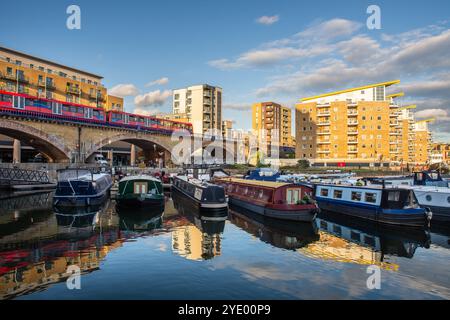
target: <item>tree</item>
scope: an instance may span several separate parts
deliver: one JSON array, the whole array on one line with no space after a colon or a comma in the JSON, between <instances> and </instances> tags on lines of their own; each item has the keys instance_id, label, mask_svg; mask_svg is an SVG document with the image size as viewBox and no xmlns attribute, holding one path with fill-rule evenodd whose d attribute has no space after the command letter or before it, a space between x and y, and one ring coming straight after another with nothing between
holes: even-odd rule
<instances>
[{"instance_id":1,"label":"tree","mask_svg":"<svg viewBox=\"0 0 450 320\"><path fill-rule=\"evenodd\" d=\"M310 167L310 164L308 160L304 159L297 161L297 166L301 169L306 169Z\"/></svg>"}]
</instances>

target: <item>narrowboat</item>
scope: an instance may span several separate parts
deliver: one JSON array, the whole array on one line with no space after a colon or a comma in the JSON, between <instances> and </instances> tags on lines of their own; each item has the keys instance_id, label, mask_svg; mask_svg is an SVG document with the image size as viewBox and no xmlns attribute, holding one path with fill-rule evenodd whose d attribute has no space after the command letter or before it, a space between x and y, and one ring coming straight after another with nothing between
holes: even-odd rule
<instances>
[{"instance_id":1,"label":"narrowboat","mask_svg":"<svg viewBox=\"0 0 450 320\"><path fill-rule=\"evenodd\" d=\"M432 215L430 210L426 208L420 208L417 199L412 190L401 188L384 188L381 186L350 186L327 184L316 184L314 187L314 196L320 209L324 210L353 216L386 224L408 226L423 227L427 225L431 219Z\"/></svg>"},{"instance_id":2,"label":"narrowboat","mask_svg":"<svg viewBox=\"0 0 450 320\"><path fill-rule=\"evenodd\" d=\"M62 170L58 170L58 180L53 202L54 206L61 207L75 207L94 206L102 204L108 197L112 184L112 179L110 174L104 173L94 173L86 169L66 169Z\"/></svg>"},{"instance_id":3,"label":"narrowboat","mask_svg":"<svg viewBox=\"0 0 450 320\"><path fill-rule=\"evenodd\" d=\"M198 211L198 213L205 217L214 218L220 218L228 215L228 204L225 196L225 192L223 187L193 178L189 178L188 176L176 176L173 178L172 191L172 195L175 197L180 196L189 201L190 207L194 210Z\"/></svg>"},{"instance_id":4,"label":"narrowboat","mask_svg":"<svg viewBox=\"0 0 450 320\"><path fill-rule=\"evenodd\" d=\"M217 179L216 183L224 188L231 205L243 208L267 217L286 220L299 221L313 221L319 209L312 199L312 189L306 186L293 184L268 181L261 181L231 178L224 178L222 179Z\"/></svg>"},{"instance_id":5,"label":"narrowboat","mask_svg":"<svg viewBox=\"0 0 450 320\"><path fill-rule=\"evenodd\" d=\"M280 173L269 168L257 168L259 169L249 170L247 173L244 178L245 179L249 180L268 181L276 182L280 177Z\"/></svg>"},{"instance_id":6,"label":"narrowboat","mask_svg":"<svg viewBox=\"0 0 450 320\"><path fill-rule=\"evenodd\" d=\"M129 176L122 178L119 182L118 191L116 197L116 203L119 208L130 208L134 209L145 208L155 206L164 207L164 196L162 184L160 180L154 177L147 175L137 175L135 176Z\"/></svg>"}]
</instances>

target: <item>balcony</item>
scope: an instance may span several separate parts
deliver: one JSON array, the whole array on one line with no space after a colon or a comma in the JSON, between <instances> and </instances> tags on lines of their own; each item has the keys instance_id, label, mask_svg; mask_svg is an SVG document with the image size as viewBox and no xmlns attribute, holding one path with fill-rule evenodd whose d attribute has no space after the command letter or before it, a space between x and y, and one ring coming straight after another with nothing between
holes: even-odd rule
<instances>
[{"instance_id":1,"label":"balcony","mask_svg":"<svg viewBox=\"0 0 450 320\"><path fill-rule=\"evenodd\" d=\"M332 142L329 140L318 140L317 143L319 145L329 144Z\"/></svg>"},{"instance_id":2,"label":"balcony","mask_svg":"<svg viewBox=\"0 0 450 320\"><path fill-rule=\"evenodd\" d=\"M395 121L391 121L390 124L390 126L398 126L399 124L399 122Z\"/></svg>"},{"instance_id":3,"label":"balcony","mask_svg":"<svg viewBox=\"0 0 450 320\"><path fill-rule=\"evenodd\" d=\"M53 82L48 82L47 80L46 85L47 90L55 90L56 88L56 87Z\"/></svg>"},{"instance_id":4,"label":"balcony","mask_svg":"<svg viewBox=\"0 0 450 320\"><path fill-rule=\"evenodd\" d=\"M347 151L349 154L353 154L358 153L358 149L350 149Z\"/></svg>"},{"instance_id":5,"label":"balcony","mask_svg":"<svg viewBox=\"0 0 450 320\"><path fill-rule=\"evenodd\" d=\"M400 153L399 152L399 150L397 149L396 149L389 150L389 153L396 154Z\"/></svg>"},{"instance_id":6,"label":"balcony","mask_svg":"<svg viewBox=\"0 0 450 320\"><path fill-rule=\"evenodd\" d=\"M356 130L351 130L353 131L349 131L348 130L347 135L357 135L358 133L358 131Z\"/></svg>"},{"instance_id":7,"label":"balcony","mask_svg":"<svg viewBox=\"0 0 450 320\"><path fill-rule=\"evenodd\" d=\"M324 121L322 122L318 122L317 125L320 126L329 126L330 125L330 121Z\"/></svg>"},{"instance_id":8,"label":"balcony","mask_svg":"<svg viewBox=\"0 0 450 320\"><path fill-rule=\"evenodd\" d=\"M330 150L318 150L317 153L320 154L326 154L330 153Z\"/></svg>"},{"instance_id":9,"label":"balcony","mask_svg":"<svg viewBox=\"0 0 450 320\"><path fill-rule=\"evenodd\" d=\"M357 116L358 114L358 112L356 111L350 111L350 109L347 113L348 116Z\"/></svg>"},{"instance_id":10,"label":"balcony","mask_svg":"<svg viewBox=\"0 0 450 320\"><path fill-rule=\"evenodd\" d=\"M358 144L358 139L349 139L348 142L348 144Z\"/></svg>"},{"instance_id":11,"label":"balcony","mask_svg":"<svg viewBox=\"0 0 450 320\"><path fill-rule=\"evenodd\" d=\"M80 94L80 89L79 87L71 86L67 86L66 88L66 92L68 93L75 94Z\"/></svg>"},{"instance_id":12,"label":"balcony","mask_svg":"<svg viewBox=\"0 0 450 320\"><path fill-rule=\"evenodd\" d=\"M317 106L317 108L323 108L330 107L330 103L318 103Z\"/></svg>"},{"instance_id":13,"label":"balcony","mask_svg":"<svg viewBox=\"0 0 450 320\"><path fill-rule=\"evenodd\" d=\"M348 125L350 126L354 126L358 125L358 121L348 121Z\"/></svg>"},{"instance_id":14,"label":"balcony","mask_svg":"<svg viewBox=\"0 0 450 320\"><path fill-rule=\"evenodd\" d=\"M328 130L326 131L319 131L318 130L317 135L330 135L330 131Z\"/></svg>"},{"instance_id":15,"label":"balcony","mask_svg":"<svg viewBox=\"0 0 450 320\"><path fill-rule=\"evenodd\" d=\"M331 113L329 112L321 112L316 114L318 115L316 116L321 117L327 117L331 115Z\"/></svg>"},{"instance_id":16,"label":"balcony","mask_svg":"<svg viewBox=\"0 0 450 320\"><path fill-rule=\"evenodd\" d=\"M16 75L12 74L11 74L0 72L0 78L8 80L11 80L16 81Z\"/></svg>"}]
</instances>

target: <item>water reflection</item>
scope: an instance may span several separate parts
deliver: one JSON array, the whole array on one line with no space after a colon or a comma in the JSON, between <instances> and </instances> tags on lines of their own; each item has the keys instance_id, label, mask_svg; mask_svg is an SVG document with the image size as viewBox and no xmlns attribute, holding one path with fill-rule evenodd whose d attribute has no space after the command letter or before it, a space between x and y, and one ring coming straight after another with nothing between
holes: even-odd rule
<instances>
[{"instance_id":1,"label":"water reflection","mask_svg":"<svg viewBox=\"0 0 450 320\"><path fill-rule=\"evenodd\" d=\"M261 240L274 246L280 248L292 250L300 248L318 240L319 238L316 225L312 223L308 223L291 221L283 221L269 218L265 218L244 209L236 207L231 207L229 213L229 218L232 223Z\"/></svg>"},{"instance_id":2,"label":"water reflection","mask_svg":"<svg viewBox=\"0 0 450 320\"><path fill-rule=\"evenodd\" d=\"M41 194L0 200L0 300L46 290L54 284L64 281L69 276L66 272L68 266L74 264L80 267L83 274L90 273L95 277L105 265L104 259L111 251L124 252L129 255L138 254L138 259L126 260L126 270L113 269L117 272L125 272L124 279L147 279L148 283L140 280L142 290L136 293L136 299L149 292L148 286L153 286L155 280L161 287L168 283L170 288L175 291L187 281L197 281L200 291L209 292L211 280L202 284L204 277L227 277L228 272L235 275L230 283L241 283L239 290L247 290L248 283L242 284L243 279L254 276L261 269L266 271L265 280L279 274L289 274L295 281L308 272L309 285L314 286L314 279L323 276L318 269L318 264L327 266L341 263L351 267L376 264L395 275L405 273L410 280L416 277L430 281L437 277L445 279L450 246L450 228L433 228L430 233L419 229L386 227L329 213L321 213L315 223L285 222L266 218L238 208L230 208L228 220L210 220L188 206L182 198L172 199L168 195L164 210L151 209L135 211L131 210L116 212L115 201L108 201L102 206L72 211L52 209L52 193ZM148 278L147 271L164 274L158 267L169 270L170 278ZM279 285L295 292L297 284L287 282ZM201 276L183 277L177 267ZM428 279L422 274L425 267L432 269L426 272L433 272L433 279ZM161 251L147 249L149 245L156 248L170 249ZM147 261L157 259L162 263L153 265ZM146 250L133 250L144 244ZM96 281L110 281L100 276ZM245 274L243 270L252 270L253 274ZM447 280L440 280L440 285L445 286ZM427 257L432 257L433 265L428 262ZM333 283L328 288L341 285ZM107 264L105 268L115 268ZM116 298L121 298L118 291Z\"/></svg>"},{"instance_id":3,"label":"water reflection","mask_svg":"<svg viewBox=\"0 0 450 320\"><path fill-rule=\"evenodd\" d=\"M302 253L309 256L338 262L362 264L365 265L377 265L385 269L394 270L398 270L399 266L397 264L389 262L389 257L394 256L403 257L411 259L416 251L418 247L429 248L430 244L430 237L428 233L421 229L398 227L400 228L391 227L359 220L345 218L339 215L326 212L321 212L315 222L319 230L320 239L316 242L307 246L301 250Z\"/></svg>"},{"instance_id":4,"label":"water reflection","mask_svg":"<svg viewBox=\"0 0 450 320\"><path fill-rule=\"evenodd\" d=\"M190 223L185 225L176 227L172 232L172 251L177 254L189 260L207 260L215 257L221 255L221 235L224 230L226 217L212 220L210 218L202 216L199 211L189 207L189 203L180 197L173 197L173 206L178 215L186 219Z\"/></svg>"}]
</instances>

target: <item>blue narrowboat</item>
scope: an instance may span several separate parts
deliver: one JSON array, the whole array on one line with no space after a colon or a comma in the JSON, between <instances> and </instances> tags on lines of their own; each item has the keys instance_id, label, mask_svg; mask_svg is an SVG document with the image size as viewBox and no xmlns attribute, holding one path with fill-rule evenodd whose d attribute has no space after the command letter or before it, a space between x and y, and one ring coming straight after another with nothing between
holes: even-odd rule
<instances>
[{"instance_id":1,"label":"blue narrowboat","mask_svg":"<svg viewBox=\"0 0 450 320\"><path fill-rule=\"evenodd\" d=\"M66 169L58 171L58 182L53 201L54 206L59 207L77 207L96 206L101 204L108 198L110 190L112 186L112 180L111 175L104 173L94 173L86 169Z\"/></svg>"},{"instance_id":2,"label":"blue narrowboat","mask_svg":"<svg viewBox=\"0 0 450 320\"><path fill-rule=\"evenodd\" d=\"M280 173L269 168L257 168L259 169L249 170L245 176L244 179L250 180L267 181L276 182L280 177Z\"/></svg>"},{"instance_id":3,"label":"blue narrowboat","mask_svg":"<svg viewBox=\"0 0 450 320\"><path fill-rule=\"evenodd\" d=\"M427 225L431 219L432 215L430 210L426 208L420 208L416 196L412 190L399 188L384 188L380 186L350 186L327 184L316 184L314 187L314 196L321 210L329 211L387 224L408 226L423 227Z\"/></svg>"}]
</instances>

